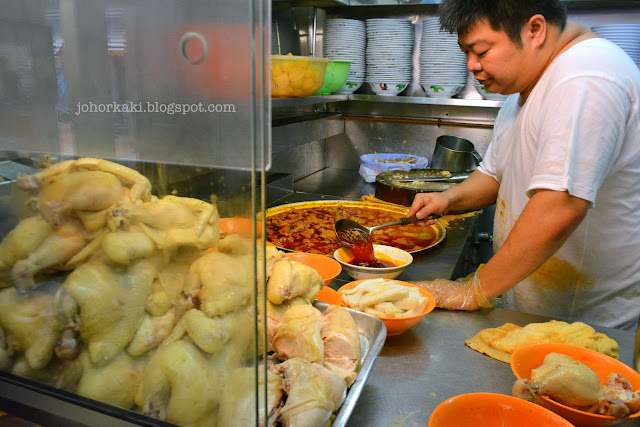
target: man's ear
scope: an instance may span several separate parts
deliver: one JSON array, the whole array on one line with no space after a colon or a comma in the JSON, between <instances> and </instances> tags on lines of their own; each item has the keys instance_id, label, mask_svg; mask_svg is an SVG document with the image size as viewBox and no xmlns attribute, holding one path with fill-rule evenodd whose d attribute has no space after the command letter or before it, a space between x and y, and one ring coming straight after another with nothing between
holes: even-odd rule
<instances>
[{"instance_id":1,"label":"man's ear","mask_svg":"<svg viewBox=\"0 0 640 427\"><path fill-rule=\"evenodd\" d=\"M548 29L546 20L542 14L536 14L531 17L527 23L523 26L522 37L523 43L528 44L534 48L540 47L546 39Z\"/></svg>"}]
</instances>

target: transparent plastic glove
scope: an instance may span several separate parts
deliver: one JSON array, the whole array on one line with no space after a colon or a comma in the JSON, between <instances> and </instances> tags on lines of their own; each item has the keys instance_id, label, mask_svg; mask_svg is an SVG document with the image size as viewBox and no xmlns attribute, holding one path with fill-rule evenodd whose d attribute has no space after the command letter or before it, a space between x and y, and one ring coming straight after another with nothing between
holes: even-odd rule
<instances>
[{"instance_id":1,"label":"transparent plastic glove","mask_svg":"<svg viewBox=\"0 0 640 427\"><path fill-rule=\"evenodd\" d=\"M481 292L481 287L479 277L479 273L484 264L481 264L476 271L463 278L458 279L454 281L443 279L436 279L432 281L419 282L415 282L415 284L427 290L433 294L436 300L436 306L442 308L454 310L461 310L472 311L482 307L492 307L494 304L486 299Z\"/></svg>"}]
</instances>

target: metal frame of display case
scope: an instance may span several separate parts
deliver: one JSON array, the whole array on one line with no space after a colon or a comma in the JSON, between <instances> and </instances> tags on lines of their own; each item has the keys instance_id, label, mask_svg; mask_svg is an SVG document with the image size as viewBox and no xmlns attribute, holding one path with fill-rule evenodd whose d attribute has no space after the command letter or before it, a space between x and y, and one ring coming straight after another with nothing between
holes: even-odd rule
<instances>
[{"instance_id":1,"label":"metal frame of display case","mask_svg":"<svg viewBox=\"0 0 640 427\"><path fill-rule=\"evenodd\" d=\"M221 0L213 2L188 2L169 0L147 0L92 2L69 0L25 0L21 2L4 2L0 28L0 60L9 59L0 64L0 146L3 159L35 163L43 156L51 156L53 160L70 159L82 156L106 158L129 166L143 168L155 178L164 175L179 183L181 189L210 189L214 186L228 187L230 195L242 197L241 212L251 218L266 208L265 176L270 160L270 113L268 61L270 48L268 34L271 2L263 0L250 0L242 4ZM136 412L122 409L14 375L0 372L0 410L43 425L171 425ZM146 117L132 112L109 116L100 112L82 117L73 114L77 102L191 102L200 98L211 103L238 102L242 119L219 121L222 131L211 126L207 117L166 116ZM199 63L187 64L184 46L189 29L199 34L213 65L207 69L198 68ZM10 205L13 184L5 181L0 190L3 200L0 224L5 231L17 223ZM237 87L207 89L214 78L210 73L232 80ZM171 134L184 135L172 148L162 151L162 139ZM253 361L257 389L258 385L258 343L267 339L256 334ZM11 87L6 84L15 73L20 79L22 93L7 92ZM213 48L236 54L235 61L229 61ZM265 244L254 237L253 252L254 260L261 252L257 246ZM266 304L255 292L252 305ZM208 198L207 194L181 193L180 195ZM156 189L172 190L155 181L154 194ZM226 148L225 155L217 159L213 155ZM232 203L228 203L227 215L234 215ZM253 267L254 277L259 277L257 261ZM254 314L253 320L256 331L258 319ZM256 402L256 423L260 403ZM219 178L217 182L209 182L212 176ZM215 13L218 6L226 13ZM233 182L232 175L237 175L238 183ZM214 175L214 168L224 172Z\"/></svg>"}]
</instances>

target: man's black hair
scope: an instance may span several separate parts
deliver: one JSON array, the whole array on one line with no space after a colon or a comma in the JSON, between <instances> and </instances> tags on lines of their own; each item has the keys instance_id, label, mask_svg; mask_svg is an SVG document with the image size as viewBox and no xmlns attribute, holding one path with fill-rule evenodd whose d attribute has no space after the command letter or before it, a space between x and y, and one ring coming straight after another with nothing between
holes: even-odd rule
<instances>
[{"instance_id":1,"label":"man's black hair","mask_svg":"<svg viewBox=\"0 0 640 427\"><path fill-rule=\"evenodd\" d=\"M541 14L547 22L557 25L562 31L565 27L567 20L567 13L565 5L559 0L443 0L438 9L438 14L440 18L442 29L451 33L456 32L463 35L477 20L484 20L496 31L504 31L516 45L522 46L521 29L533 15Z\"/></svg>"}]
</instances>

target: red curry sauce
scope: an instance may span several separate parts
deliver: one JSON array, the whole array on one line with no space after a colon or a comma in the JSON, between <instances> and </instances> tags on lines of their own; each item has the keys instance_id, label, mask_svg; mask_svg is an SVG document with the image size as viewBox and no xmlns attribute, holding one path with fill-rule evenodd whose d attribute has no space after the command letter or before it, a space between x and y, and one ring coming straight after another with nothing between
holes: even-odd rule
<instances>
[{"instance_id":1,"label":"red curry sauce","mask_svg":"<svg viewBox=\"0 0 640 427\"><path fill-rule=\"evenodd\" d=\"M336 237L334 227L336 221L342 218L350 218L368 227L398 220L404 217L404 214L365 207L334 206L318 207L308 207L292 208L267 217L266 224L267 239L278 247L296 251L316 253L330 255L342 246ZM392 246L411 252L423 249L432 245L438 237L437 230L432 226L427 227L412 224L387 227L374 231L370 238L372 243Z\"/></svg>"}]
</instances>

